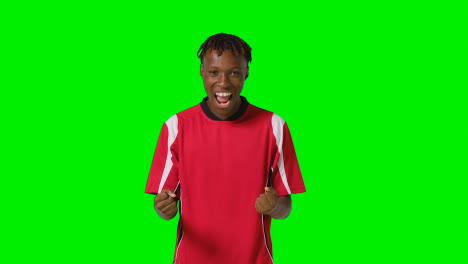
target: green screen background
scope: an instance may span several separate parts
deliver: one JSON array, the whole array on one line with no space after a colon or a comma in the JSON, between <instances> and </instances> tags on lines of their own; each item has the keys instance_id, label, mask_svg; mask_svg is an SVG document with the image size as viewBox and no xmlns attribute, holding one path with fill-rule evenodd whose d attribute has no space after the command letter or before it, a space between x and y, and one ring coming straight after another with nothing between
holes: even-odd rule
<instances>
[{"instance_id":1,"label":"green screen background","mask_svg":"<svg viewBox=\"0 0 468 264\"><path fill-rule=\"evenodd\" d=\"M211 35L221 32L239 35L251 46L253 59L243 93L252 104L276 113L286 120L291 131L307 192L293 196L293 211L286 220L274 220L271 229L275 263L466 263L466 187L462 179L466 177L466 98L466 72L461 65L466 63L461 47L466 44L461 31L463 8L454 4L375 2L321 4L301 2L159 3L155 2L72 2L21 3L14 6L2 5L1 95L2 141L2 192L1 263L171 263L175 248L177 219L165 222L153 210L153 196L143 193L161 125L172 115L199 103L205 95L196 54L202 42Z\"/></svg>"}]
</instances>

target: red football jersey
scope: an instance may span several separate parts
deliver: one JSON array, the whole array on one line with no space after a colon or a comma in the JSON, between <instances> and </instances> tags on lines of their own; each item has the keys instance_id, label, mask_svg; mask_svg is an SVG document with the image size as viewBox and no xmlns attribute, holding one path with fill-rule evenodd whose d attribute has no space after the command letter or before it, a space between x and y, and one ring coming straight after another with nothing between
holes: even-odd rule
<instances>
[{"instance_id":1,"label":"red football jersey","mask_svg":"<svg viewBox=\"0 0 468 264\"><path fill-rule=\"evenodd\" d=\"M173 116L164 124L157 145L146 188L147 193L156 194L165 189L172 189L180 200L178 233L174 259L174 263L181 264L231 264L262 264L273 263L272 243L270 236L271 216L257 213L255 206L255 202L259 195L265 192L264 187L271 186L278 191L278 196L306 192L288 127L282 118L273 113L251 105L242 96L242 104L239 111L229 120L223 121L217 118L206 105L207 98L200 104Z\"/></svg>"}]
</instances>

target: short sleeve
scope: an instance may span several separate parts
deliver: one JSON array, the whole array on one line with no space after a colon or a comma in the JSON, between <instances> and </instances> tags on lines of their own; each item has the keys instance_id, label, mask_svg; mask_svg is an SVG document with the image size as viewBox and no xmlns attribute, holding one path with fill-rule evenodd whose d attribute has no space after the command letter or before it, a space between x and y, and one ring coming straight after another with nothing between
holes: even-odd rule
<instances>
[{"instance_id":1,"label":"short sleeve","mask_svg":"<svg viewBox=\"0 0 468 264\"><path fill-rule=\"evenodd\" d=\"M177 115L174 115L167 121L164 124L161 131L156 148L151 166L145 192L152 194L158 194L164 189L169 189L176 192L179 186L178 167L178 122Z\"/></svg>"},{"instance_id":2,"label":"short sleeve","mask_svg":"<svg viewBox=\"0 0 468 264\"><path fill-rule=\"evenodd\" d=\"M300 170L291 135L288 126L282 118L275 114L272 115L272 131L274 135L276 145L273 149L275 150L273 162L271 166L272 175L271 178L272 187L277 190L280 197L294 193L301 193L306 191L302 176Z\"/></svg>"}]
</instances>

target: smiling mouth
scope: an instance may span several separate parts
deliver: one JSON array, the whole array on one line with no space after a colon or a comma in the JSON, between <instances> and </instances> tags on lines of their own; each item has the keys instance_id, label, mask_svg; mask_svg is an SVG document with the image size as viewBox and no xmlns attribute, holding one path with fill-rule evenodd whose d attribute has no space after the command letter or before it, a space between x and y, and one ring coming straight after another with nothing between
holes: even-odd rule
<instances>
[{"instance_id":1,"label":"smiling mouth","mask_svg":"<svg viewBox=\"0 0 468 264\"><path fill-rule=\"evenodd\" d=\"M215 92L215 98L218 106L221 107L226 107L230 104L232 97L232 93L226 92Z\"/></svg>"}]
</instances>

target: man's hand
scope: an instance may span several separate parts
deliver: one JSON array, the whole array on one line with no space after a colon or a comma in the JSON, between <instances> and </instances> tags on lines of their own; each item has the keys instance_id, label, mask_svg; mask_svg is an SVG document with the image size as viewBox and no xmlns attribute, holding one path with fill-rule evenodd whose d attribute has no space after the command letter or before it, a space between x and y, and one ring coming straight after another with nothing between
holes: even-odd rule
<instances>
[{"instance_id":1,"label":"man's hand","mask_svg":"<svg viewBox=\"0 0 468 264\"><path fill-rule=\"evenodd\" d=\"M167 189L161 191L161 193L157 194L154 200L154 205L155 209L160 217L164 219L169 220L173 218L177 213L178 208L177 207L177 200L174 199L176 196L171 190Z\"/></svg>"},{"instance_id":2,"label":"man's hand","mask_svg":"<svg viewBox=\"0 0 468 264\"><path fill-rule=\"evenodd\" d=\"M270 187L265 187L265 193L261 194L256 200L255 205L256 208L258 213L263 214L271 214L272 211L277 207L278 203L278 194L276 190L274 188Z\"/></svg>"},{"instance_id":3,"label":"man's hand","mask_svg":"<svg viewBox=\"0 0 468 264\"><path fill-rule=\"evenodd\" d=\"M291 211L292 207L292 201L290 195L286 195L284 196L278 197L278 192L274 188L270 187L265 187L265 193L261 194L257 199L255 205L257 212L261 214L265 214L270 215L272 218L279 219L287 218Z\"/></svg>"}]
</instances>

